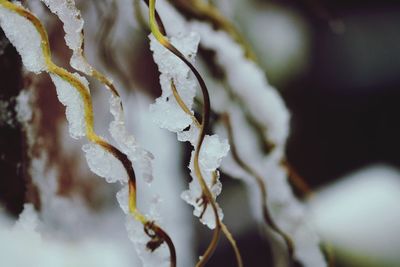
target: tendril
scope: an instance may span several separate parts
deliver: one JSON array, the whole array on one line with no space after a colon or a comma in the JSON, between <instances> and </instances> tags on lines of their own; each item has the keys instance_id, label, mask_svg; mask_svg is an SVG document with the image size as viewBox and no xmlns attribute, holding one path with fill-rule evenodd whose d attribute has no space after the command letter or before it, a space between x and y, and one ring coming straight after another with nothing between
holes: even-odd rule
<instances>
[{"instance_id":1,"label":"tendril","mask_svg":"<svg viewBox=\"0 0 400 267\"><path fill-rule=\"evenodd\" d=\"M187 65L195 76L200 86L202 92L204 105L203 104L202 119L200 126L200 131L195 150L193 164L194 162L194 170L197 178L202 190L204 205L210 204L214 214L215 218L216 227L215 227L212 239L207 249L196 265L198 267L204 266L215 250L217 245L221 230L221 228L224 228L223 232L227 237L229 241L233 240L232 236L228 234L227 228L223 226L218 214L216 203L202 175L199 163L199 156L204 139L206 134L204 130L208 127L210 116L210 99L206 84L197 70L186 58L179 50L172 45L160 30L159 27L160 21L156 20L155 4L156 0L148 0L149 10L149 19L151 32L158 42L174 54ZM230 242L234 249L238 262L238 266L242 266L241 256L235 242ZM183 101L177 101L182 108ZM175 89L174 97L178 95ZM182 110L188 110L187 107Z\"/></svg>"},{"instance_id":2,"label":"tendril","mask_svg":"<svg viewBox=\"0 0 400 267\"><path fill-rule=\"evenodd\" d=\"M215 27L224 31L230 35L237 43L241 45L245 52L245 56L249 59L253 61L257 61L257 58L250 45L241 34L233 24L225 17L221 13L210 1L198 0L170 0L168 1L178 9L189 15L190 17L208 21Z\"/></svg>"},{"instance_id":3,"label":"tendril","mask_svg":"<svg viewBox=\"0 0 400 267\"><path fill-rule=\"evenodd\" d=\"M264 221L270 226L272 230L282 237L287 247L288 252L289 256L292 261L294 260L294 247L292 239L278 227L272 218L269 211L267 203L267 194L266 185L262 177L255 171L246 163L242 159L239 155L234 140L233 131L229 116L226 112L222 115L222 119L225 125L227 131L229 142L231 146L231 153L234 160L242 169L255 179L261 194L261 202L263 214Z\"/></svg>"},{"instance_id":4,"label":"tendril","mask_svg":"<svg viewBox=\"0 0 400 267\"><path fill-rule=\"evenodd\" d=\"M14 4L5 0L0 0L0 3L3 7L24 17L32 23L39 34L41 38L41 47L48 73L57 75L77 90L84 104L84 112L85 128L87 139L91 142L98 145L111 154L121 162L129 178L129 209L134 218L142 223L146 229L151 229L155 235L148 235L151 239L148 244L153 244L157 242L161 243L166 242L170 252L171 262L170 267L176 267L176 255L175 248L172 241L165 231L163 230L153 222L150 222L138 209L136 203L136 179L132 164L126 155L114 146L108 143L94 132L94 118L92 100L88 88L74 75L63 68L56 65L52 60L48 37L47 33L40 20L27 10L20 6ZM102 74L94 69L93 76L107 86L107 88L116 96L120 96L111 81Z\"/></svg>"}]
</instances>

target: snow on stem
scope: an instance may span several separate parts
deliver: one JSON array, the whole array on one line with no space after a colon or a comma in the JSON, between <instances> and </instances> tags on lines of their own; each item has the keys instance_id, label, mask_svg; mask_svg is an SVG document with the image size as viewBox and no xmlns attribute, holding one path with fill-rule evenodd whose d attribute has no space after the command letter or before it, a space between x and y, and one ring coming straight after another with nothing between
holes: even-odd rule
<instances>
[{"instance_id":1,"label":"snow on stem","mask_svg":"<svg viewBox=\"0 0 400 267\"><path fill-rule=\"evenodd\" d=\"M191 18L195 18L201 20L206 20L210 22L213 26L226 32L238 43L240 44L245 52L246 57L251 60L256 61L257 58L250 45L231 22L221 14L219 10L209 1L199 0L169 0L169 2L184 13L188 14Z\"/></svg>"},{"instance_id":2,"label":"snow on stem","mask_svg":"<svg viewBox=\"0 0 400 267\"><path fill-rule=\"evenodd\" d=\"M27 10L21 6L4 0L0 0L0 5L7 10L17 14L27 20L33 25L40 37L40 45L41 51L33 51L42 55L36 55L39 59L43 59L44 63L39 60L39 66L35 63L28 65L24 60L26 55L31 56L33 50L29 52L21 43L17 43L20 37L16 36L12 29L5 27L4 31L11 41L15 41L15 45L19 51L25 64L29 70L39 73L46 70L51 76L57 88L58 86L69 87L73 87L78 93L83 104L84 128L84 132L81 136L85 135L89 141L105 150L117 159L122 165L128 177L129 195L129 210L136 220L144 226L144 230L150 240L147 244L147 248L153 251L159 247L162 243L166 242L170 252L170 266L176 266L176 254L174 245L168 234L152 221L150 221L138 210L136 202L136 180L135 173L132 166L132 163L128 156L96 134L94 130L94 116L93 112L92 101L86 80L78 75L75 75L58 66L52 61L50 48L47 33L39 19ZM114 96L118 97L118 94L110 81L105 76L95 70L92 75L97 78L102 82L113 92ZM3 27L7 19L4 17L10 15L3 11L0 18L0 22ZM81 46L77 50L82 60L87 61L83 56ZM63 104L67 103L68 99L64 98ZM82 41L82 34L79 40ZM68 105L67 107L67 117L68 115ZM78 63L77 68L80 68Z\"/></svg>"},{"instance_id":3,"label":"snow on stem","mask_svg":"<svg viewBox=\"0 0 400 267\"><path fill-rule=\"evenodd\" d=\"M282 237L286 244L288 251L289 256L291 260L294 260L294 245L292 239L285 233L284 233L274 221L269 211L267 203L267 194L266 185L262 177L250 166L245 162L241 158L235 144L233 135L233 131L230 118L228 113L224 113L222 116L222 120L225 125L230 145L231 145L231 151L232 157L239 166L247 173L254 178L261 193L261 200L262 212L264 220L271 228L274 231Z\"/></svg>"},{"instance_id":4,"label":"snow on stem","mask_svg":"<svg viewBox=\"0 0 400 267\"><path fill-rule=\"evenodd\" d=\"M212 193L206 183L201 170L199 160L201 149L206 136L205 129L208 127L211 108L209 94L205 83L200 74L190 61L171 43L168 40L160 30L158 25L160 21L156 19L155 0L148 1L149 9L149 22L151 31L153 35L160 44L170 51L184 63L192 72L195 76L202 91L203 99L202 121L199 123L185 103L180 97L172 79L171 83L171 87L175 98L178 104L185 113L190 116L194 124L199 128L199 132L193 158L193 164L196 177L200 185L202 193L200 201L203 208L200 218L202 218L208 205L210 204L215 218L215 227L212 239L207 249L201 257L196 266L200 267L205 265L212 255L216 248L220 234L221 229L234 249L238 266L242 266L243 265L241 257L235 241L226 226L222 222L219 216L218 208Z\"/></svg>"},{"instance_id":5,"label":"snow on stem","mask_svg":"<svg viewBox=\"0 0 400 267\"><path fill-rule=\"evenodd\" d=\"M303 179L296 174L291 166L284 158L283 152L288 132L288 112L279 96L266 80L264 75L256 65L257 59L251 48L232 23L222 15L212 3L202 0L170 0L169 2L190 19L194 18L201 21L206 21L213 26L211 31L211 26L196 22L190 22L188 27L201 35L201 43L204 48L214 50L216 54L215 61L224 69L226 76L226 84L229 88L229 94L246 107L244 111L250 124L255 128L262 140L264 146L269 149L267 158L272 158L274 154L281 154L282 159L277 161L276 168L286 170L289 177L297 187L306 192L310 191ZM286 244L290 260L299 264L299 260L307 266L313 260L323 262L316 242L304 249L298 233L293 233L292 229L285 229L279 225L283 224L282 219L286 214L295 219L290 212L289 206L296 206L297 201L293 196L288 204L284 205L285 209L280 209L277 215L268 208L279 202L275 195L267 199L267 191L272 192L267 186L267 179L259 175L259 169L241 159L233 139L233 130L226 129L227 135L230 135L231 157L238 167L242 169L247 177L251 178L255 181L262 198L262 218L266 224L283 238ZM304 252L308 249L317 255L313 258ZM299 228L305 229L306 222L302 222ZM285 184L282 190L288 190L289 185ZM310 234L306 239L315 240ZM225 128L229 128L225 119ZM275 173L270 168L269 173ZM277 176L271 179L277 181ZM229 108L221 112L228 112ZM233 174L225 168L227 172ZM240 78L247 77L247 79Z\"/></svg>"}]
</instances>

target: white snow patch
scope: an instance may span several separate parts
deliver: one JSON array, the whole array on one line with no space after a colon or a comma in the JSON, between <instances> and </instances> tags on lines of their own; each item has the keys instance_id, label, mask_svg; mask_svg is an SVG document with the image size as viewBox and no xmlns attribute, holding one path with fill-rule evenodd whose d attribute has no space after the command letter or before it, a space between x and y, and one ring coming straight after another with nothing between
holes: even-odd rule
<instances>
[{"instance_id":1,"label":"white snow patch","mask_svg":"<svg viewBox=\"0 0 400 267\"><path fill-rule=\"evenodd\" d=\"M47 69L42 51L41 44L41 38L39 34L34 26L30 21L16 13L7 9L0 5L0 25L4 32L6 36L17 50L21 57L23 64L26 68L28 70L35 73L39 73Z\"/></svg>"}]
</instances>

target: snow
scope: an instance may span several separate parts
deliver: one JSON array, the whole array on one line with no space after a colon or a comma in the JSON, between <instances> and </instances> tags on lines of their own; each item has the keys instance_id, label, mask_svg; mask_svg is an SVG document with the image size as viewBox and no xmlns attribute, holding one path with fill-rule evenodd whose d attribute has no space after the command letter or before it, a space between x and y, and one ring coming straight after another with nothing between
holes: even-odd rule
<instances>
[{"instance_id":1,"label":"snow","mask_svg":"<svg viewBox=\"0 0 400 267\"><path fill-rule=\"evenodd\" d=\"M208 172L212 172L216 170L220 165L223 157L225 157L229 151L230 147L226 139L222 140L216 134L211 136L206 136L204 140L203 145L199 157L199 161L202 169Z\"/></svg>"},{"instance_id":2,"label":"snow","mask_svg":"<svg viewBox=\"0 0 400 267\"><path fill-rule=\"evenodd\" d=\"M27 70L38 74L39 73L47 69L42 51L41 44L41 39L39 34L36 29L30 21L23 17L7 9L0 5L0 25L4 32L6 36L13 45L17 50L21 57L23 64Z\"/></svg>"},{"instance_id":3,"label":"snow","mask_svg":"<svg viewBox=\"0 0 400 267\"><path fill-rule=\"evenodd\" d=\"M309 222L306 206L295 198L287 181L287 174L281 165L282 151L278 148L268 155L265 156L258 143L256 135L249 125L239 105L233 103L228 111L229 111L234 140L237 150L242 160L262 177L266 184L268 200L266 200L273 219L280 228L291 237L295 246L295 257L302 262L304 266L327 266L319 247L320 240L312 226ZM248 186L249 194L254 216L260 223L264 223L261 206L259 189L256 184L253 177L247 173L236 163L231 154L228 154L227 158L222 163L221 169L232 177L242 179ZM216 131L222 136L227 135L225 128L219 125Z\"/></svg>"},{"instance_id":4,"label":"snow","mask_svg":"<svg viewBox=\"0 0 400 267\"><path fill-rule=\"evenodd\" d=\"M108 183L113 183L117 182L126 183L128 182L128 177L125 169L121 162L118 159L98 145L96 144L87 144L82 147L82 149L85 153L85 154L90 170L99 176L105 178Z\"/></svg>"},{"instance_id":5,"label":"snow","mask_svg":"<svg viewBox=\"0 0 400 267\"><path fill-rule=\"evenodd\" d=\"M84 103L81 97L79 92L68 82L59 76L55 74L50 74L52 80L56 87L57 96L59 100L66 108L66 116L69 123L69 131L72 138L77 139L86 135L86 128L84 108ZM89 85L85 78L82 77L77 74L75 74L84 84Z\"/></svg>"},{"instance_id":6,"label":"snow","mask_svg":"<svg viewBox=\"0 0 400 267\"><path fill-rule=\"evenodd\" d=\"M23 122L27 122L31 120L33 115L32 108L30 104L31 93L27 90L22 90L19 94L16 99L16 107L15 107L17 114L17 120L22 123Z\"/></svg>"},{"instance_id":7,"label":"snow","mask_svg":"<svg viewBox=\"0 0 400 267\"><path fill-rule=\"evenodd\" d=\"M92 72L92 68L87 62L83 55L82 47L83 43L83 36L82 34L84 22L81 16L80 11L76 8L74 0L40 0L47 5L51 12L56 14L62 22L64 26L65 36L65 40L67 45L73 52L70 63L72 67L86 74L90 75Z\"/></svg>"},{"instance_id":8,"label":"snow","mask_svg":"<svg viewBox=\"0 0 400 267\"><path fill-rule=\"evenodd\" d=\"M10 30L10 39L18 49L28 70L38 72L49 71L45 64L40 46L40 37L35 29L30 23L19 16L0 7L0 14L1 26ZM149 183L152 179L152 154L140 147L133 136L127 132L121 106L121 99L112 95L110 103L110 110L114 118L109 127L110 133L123 153L125 153L140 171L142 177ZM55 195L57 191L57 172L51 169L45 171L46 155L32 162L31 171L34 182L38 187L43 201L43 216L58 221L61 217L50 216L52 212L59 214L60 210L65 211L72 203L65 199ZM74 5L74 1L43 1L57 14L64 23L67 44L74 52L71 64L77 69L89 73L80 49L82 42L81 30L84 23ZM69 125L69 131L71 136L76 139L85 136L86 131L84 102L76 88L59 75L50 72L51 79L56 86L58 99L66 106L66 114ZM126 171L119 160L99 145L95 144L85 144L82 149L85 153L89 167L93 172L102 177L111 183L118 181L124 185L128 182ZM165 263L169 267L169 254L165 244L151 254L145 246L148 240L141 224L134 221L132 216L128 214L127 219L128 234L135 244L140 256L144 261L144 266L161 266ZM152 199L148 219L161 219L158 214L157 207L161 201L159 196L155 195ZM128 191L126 187L117 196L124 211L128 211L126 208ZM87 80L77 74L72 74L85 86L84 90L89 90ZM20 28L15 27L20 19L23 23L22 32L28 32L25 37L21 32ZM103 258L103 262L98 264L91 264L95 266L102 266L111 262L104 257L95 257ZM62 263L53 263L49 266L63 266ZM25 39L30 34L37 39ZM66 216L65 221L69 221L72 216ZM72 258L82 259L78 254ZM100 248L95 253L103 253ZM81 266L72 262L72 266ZM47 176L53 179L47 180ZM174 183L169 186L176 186ZM86 252L88 255L93 252ZM119 266L113 263L112 266ZM65 222L60 223L65 226ZM74 222L69 225L74 226Z\"/></svg>"},{"instance_id":9,"label":"snow","mask_svg":"<svg viewBox=\"0 0 400 267\"><path fill-rule=\"evenodd\" d=\"M192 120L190 116L184 112L174 100L166 101L162 99L157 99L155 103L150 106L150 111L152 112L153 118L154 123L158 125L162 128L166 129L172 132L179 132L184 130L187 126L191 124Z\"/></svg>"},{"instance_id":10,"label":"snow","mask_svg":"<svg viewBox=\"0 0 400 267\"><path fill-rule=\"evenodd\" d=\"M228 154L230 147L226 139L221 139L216 135L210 136L206 135L199 156L199 162L202 175L214 199L222 192L222 185L219 179L219 173L217 170L219 167L223 158ZM194 170L194 151L192 151L191 160L189 166L193 180L189 184L189 189L183 192L181 196L186 202L194 207L193 213L196 217L200 217L205 207L200 199L202 196L202 192L201 187L196 177L196 174ZM211 229L215 228L215 217L211 205L208 204L200 221ZM220 219L223 220L223 214L222 210L216 202L217 213Z\"/></svg>"},{"instance_id":11,"label":"snow","mask_svg":"<svg viewBox=\"0 0 400 267\"><path fill-rule=\"evenodd\" d=\"M196 92L197 82L187 65L162 45L150 34L150 48L153 52L153 57L160 71L160 82L162 89L162 95L150 107L150 111L153 117L153 121L160 127L176 133L179 141L189 141L195 148L197 136L199 132L194 123L190 115L185 113L176 101L171 89L171 81L173 81L180 96L193 115L192 106ZM218 173L215 178L215 184L212 184L213 178L213 173L219 166L223 157L228 153L229 146L226 140L221 140L215 135L211 136L206 136L199 156L200 169L203 177L214 199L220 194L222 187ZM189 185L189 189L183 192L181 196L186 202L194 207L193 215L200 217L204 208L206 209L200 221L211 229L215 228L215 218L210 204L205 202L206 206L199 200L202 196L202 191L197 179L193 164L194 158L194 151L193 151L189 167L192 180ZM175 28L179 28L183 31L174 31L175 34L170 38L170 42L193 64L200 39L197 33L190 31L186 31L179 25ZM219 218L222 219L223 215L221 208L216 204ZM161 9L160 13L172 11L166 5L166 9ZM187 131L182 131L189 126L191 128ZM173 16L169 13L168 18Z\"/></svg>"},{"instance_id":12,"label":"snow","mask_svg":"<svg viewBox=\"0 0 400 267\"><path fill-rule=\"evenodd\" d=\"M36 212L32 204L24 204L24 208L17 221L14 226L14 230L21 231L28 233L33 233L31 234L36 235L36 230L38 226L39 222L38 214ZM36 237L39 237L38 233Z\"/></svg>"},{"instance_id":13,"label":"snow","mask_svg":"<svg viewBox=\"0 0 400 267\"><path fill-rule=\"evenodd\" d=\"M189 68L171 52L165 48L155 40L153 36L150 36L150 48L153 52L153 57L158 66L160 73L160 82L162 89L162 95L155 101L157 102L149 107L153 115L153 121L161 127L173 132L180 132L192 123L191 117L183 111L176 101L171 89L171 81L173 81L180 96L188 108L191 109L196 91L197 82L189 72ZM187 33L171 38L171 43L179 49L185 57L194 60L194 56L197 51L199 40L199 35L192 33Z\"/></svg>"},{"instance_id":14,"label":"snow","mask_svg":"<svg viewBox=\"0 0 400 267\"><path fill-rule=\"evenodd\" d=\"M152 251L147 248L146 245L151 239L144 233L143 229L143 225L136 221L129 215L126 220L126 226L128 233L128 235L131 241L136 244L136 251L141 259L143 263L143 267L153 267L155 266L166 267L170 266L170 257L168 248L165 242L159 246L156 250Z\"/></svg>"},{"instance_id":15,"label":"snow","mask_svg":"<svg viewBox=\"0 0 400 267\"><path fill-rule=\"evenodd\" d=\"M268 192L268 205L274 219L281 229L289 234L295 243L296 251L296 257L306 266L325 266L326 264L319 249L319 238L308 224L305 211L305 206L298 201L294 196L287 181L287 174L281 165L281 160L284 155L286 141L289 133L289 123L290 115L282 99L274 88L269 85L264 73L256 64L245 58L244 52L239 45L233 41L227 33L220 31L215 31L210 25L199 22L190 22L188 27L200 34L202 46L216 52L216 61L224 69L228 85L232 91L240 100L240 105L233 102L229 103L228 94L212 92L211 96L215 98L213 103L219 103L218 112L226 112L230 115L236 147L243 161L264 178ZM241 169L229 154L226 160L222 161L222 170L230 175L244 180L248 185L252 197L251 201L255 216L261 223L263 219L260 207L260 195L252 177ZM263 133L267 140L275 145L274 149L269 155L265 155L259 148L258 138L245 118L244 113L250 114L255 120L260 125L265 129ZM223 136L227 135L226 130L220 125L216 131Z\"/></svg>"},{"instance_id":16,"label":"snow","mask_svg":"<svg viewBox=\"0 0 400 267\"><path fill-rule=\"evenodd\" d=\"M52 266L57 266L62 267L73 266L78 267L89 266L108 267L106 266L125 267L132 266L126 254L121 252L119 247L110 242L105 241L101 242L98 240L87 240L72 243L55 239L48 239L41 235L37 230L37 225L42 223L38 220L38 215L31 204L25 204L24 209L14 226L11 229L4 221L4 216L0 213L0 246L2 249L2 256L1 261L4 266L39 266L43 267ZM21 258L21 250L24 254Z\"/></svg>"},{"instance_id":17,"label":"snow","mask_svg":"<svg viewBox=\"0 0 400 267\"><path fill-rule=\"evenodd\" d=\"M127 122L127 127L133 131L138 141L140 141L141 145L154 153L153 168L155 178L151 185L146 184L138 177L138 204L141 211L142 209L149 218L155 220L170 236L176 246L178 266L195 266L193 235L193 220L190 208L180 197L180 193L185 187L185 174L182 170L182 162L183 152L180 145L173 134L160 128L151 121L151 117L148 107L152 100L147 96L137 93L124 96L126 110L124 111L128 114L132 114Z\"/></svg>"},{"instance_id":18,"label":"snow","mask_svg":"<svg viewBox=\"0 0 400 267\"><path fill-rule=\"evenodd\" d=\"M113 138L117 143L122 152L126 154L131 161L135 166L135 170L140 173L143 178L147 183L151 183L153 179L152 161L154 157L150 152L144 149L139 145L134 136L128 133L125 122L123 111L121 107L121 98L112 95L110 99L110 111L114 118L114 120L110 123L109 130Z\"/></svg>"},{"instance_id":19,"label":"snow","mask_svg":"<svg viewBox=\"0 0 400 267\"><path fill-rule=\"evenodd\" d=\"M211 26L207 24L198 22L190 22L190 29L199 33L201 37L201 44L206 48L215 51L218 64L224 68L228 84L233 91L243 102L245 106L257 122L266 128L265 134L270 141L282 149L285 144L289 131L289 113L282 99L274 88L269 85L264 73L255 63L246 59L244 53L239 45L233 41L227 33L213 30Z\"/></svg>"},{"instance_id":20,"label":"snow","mask_svg":"<svg viewBox=\"0 0 400 267\"><path fill-rule=\"evenodd\" d=\"M355 171L341 177L334 183L316 192L314 197L309 200L310 207L309 214L310 220L324 238L341 251L345 251L351 255L363 255L367 261L392 261L396 267L400 261L399 249L400 245L400 233L399 229L400 213L399 203L400 199L400 171L394 167L382 164L375 164Z\"/></svg>"}]
</instances>

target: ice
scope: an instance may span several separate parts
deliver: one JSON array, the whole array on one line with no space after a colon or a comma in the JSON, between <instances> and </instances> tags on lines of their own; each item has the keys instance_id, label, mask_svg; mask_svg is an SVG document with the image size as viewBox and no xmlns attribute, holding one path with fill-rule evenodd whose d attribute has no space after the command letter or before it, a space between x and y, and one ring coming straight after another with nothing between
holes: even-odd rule
<instances>
[{"instance_id":1,"label":"ice","mask_svg":"<svg viewBox=\"0 0 400 267\"><path fill-rule=\"evenodd\" d=\"M81 32L83 28L83 21L81 18L80 12L75 8L75 0L40 0L48 6L51 11L57 15L64 24L64 29L66 33L65 37L67 45L72 49L75 50L80 48L82 43L81 36Z\"/></svg>"},{"instance_id":2,"label":"ice","mask_svg":"<svg viewBox=\"0 0 400 267\"><path fill-rule=\"evenodd\" d=\"M35 233L37 226L38 228L39 220L38 215L35 210L33 205L31 204L24 204L24 208L17 221L14 226L14 230L22 231L31 233Z\"/></svg>"},{"instance_id":3,"label":"ice","mask_svg":"<svg viewBox=\"0 0 400 267\"><path fill-rule=\"evenodd\" d=\"M192 122L192 118L181 109L177 103L171 104L171 102L162 100L163 99L157 99L155 104L150 105L150 111L152 115L152 119L155 124L159 125L159 127L166 129L172 132L179 132L185 129Z\"/></svg>"},{"instance_id":4,"label":"ice","mask_svg":"<svg viewBox=\"0 0 400 267\"><path fill-rule=\"evenodd\" d=\"M6 36L17 50L21 57L23 64L27 70L35 73L39 73L47 69L45 62L44 56L42 52L41 43L41 38L39 34L36 29L30 21L14 12L8 10L1 5L0 6L0 25L4 32Z\"/></svg>"},{"instance_id":5,"label":"ice","mask_svg":"<svg viewBox=\"0 0 400 267\"><path fill-rule=\"evenodd\" d=\"M199 133L199 128L192 124L189 129L189 130L178 132L177 135L178 140L182 142L186 142L188 141L192 144L193 148L196 144L198 139Z\"/></svg>"},{"instance_id":6,"label":"ice","mask_svg":"<svg viewBox=\"0 0 400 267\"><path fill-rule=\"evenodd\" d=\"M146 247L146 246L150 239L143 230L143 225L140 223L134 220L132 216L127 216L126 221L126 227L128 232L128 236L133 243L135 244L135 248L138 255L141 259L143 263L143 267L155 267L153 266L162 267L166 267L170 266L170 257L168 248L164 241L156 250L152 251Z\"/></svg>"},{"instance_id":7,"label":"ice","mask_svg":"<svg viewBox=\"0 0 400 267\"><path fill-rule=\"evenodd\" d=\"M30 103L31 93L30 91L26 90L22 90L19 94L16 99L16 107L17 117L18 121L22 123L30 121L32 118L32 108Z\"/></svg>"},{"instance_id":8,"label":"ice","mask_svg":"<svg viewBox=\"0 0 400 267\"><path fill-rule=\"evenodd\" d=\"M35 229L37 215L33 208L32 204L25 204L24 209L19 219L12 229L4 222L4 216L0 213L0 247L2 248L1 261L2 266L30 266L51 267L55 266L62 267L72 266L77 267L91 266L102 267L114 266L115 267L125 267L132 266L132 262L128 253L124 253L122 248L111 239L103 240L92 238L83 238L78 241L72 242L55 238L46 238L46 235L41 236Z\"/></svg>"},{"instance_id":9,"label":"ice","mask_svg":"<svg viewBox=\"0 0 400 267\"><path fill-rule=\"evenodd\" d=\"M138 204L141 210L153 220L155 219L158 224L166 231L173 241L176 248L178 265L181 266L195 266L194 257L195 251L193 248L193 218L191 210L187 205L180 197L181 192L185 186L185 176L188 174L182 171L182 164L181 160L183 156L181 146L176 140L175 135L159 127L151 121L148 106L154 100L143 93L136 93L124 96L124 102L126 107L125 112L131 116L128 122L127 120L128 127L132 126L135 130L135 135L137 139L146 149L150 149L154 154L153 166L155 179L150 186L140 186L141 181L138 178L138 188L141 190L138 193ZM135 112L130 111L130 107L135 107Z\"/></svg>"},{"instance_id":10,"label":"ice","mask_svg":"<svg viewBox=\"0 0 400 267\"><path fill-rule=\"evenodd\" d=\"M217 135L205 137L204 146L201 153L199 161L202 175L205 182L210 191L213 198L215 200L222 190L222 185L219 179L219 174L216 170L219 166L223 157L226 155L229 150L229 146L225 139L222 143L219 139ZM189 167L192 180L189 184L189 189L184 191L181 195L181 198L194 207L193 214L199 218L204 208L201 198L203 196L201 187L198 181L198 178L194 170L194 151L192 151ZM215 217L211 216L212 210L210 204L208 204L206 211L200 221L211 229L215 228ZM220 220L224 219L222 210L216 202L215 202Z\"/></svg>"},{"instance_id":11,"label":"ice","mask_svg":"<svg viewBox=\"0 0 400 267\"><path fill-rule=\"evenodd\" d=\"M128 214L129 212L129 205L128 207L129 199L129 188L126 184L121 190L117 192L116 196L118 203L125 214Z\"/></svg>"},{"instance_id":12,"label":"ice","mask_svg":"<svg viewBox=\"0 0 400 267\"><path fill-rule=\"evenodd\" d=\"M160 82L162 89L162 94L150 108L153 117L153 121L161 127L173 132L180 132L192 123L192 117L185 113L176 101L171 89L171 82L173 81L181 98L188 108L191 109L196 91L197 81L190 75L188 66L185 64L171 52L165 48L155 40L153 36L150 36L151 43L150 47L153 52L153 57L161 73L160 78ZM199 41L199 35L192 33L187 34L182 34L176 37L171 37L171 43L179 49L185 57L193 61L196 53Z\"/></svg>"},{"instance_id":13,"label":"ice","mask_svg":"<svg viewBox=\"0 0 400 267\"><path fill-rule=\"evenodd\" d=\"M56 14L62 22L64 26L65 36L65 40L67 45L73 52L70 63L72 67L86 74L90 75L92 71L91 66L87 62L82 53L83 37L82 33L83 29L84 22L81 16L80 11L76 8L74 0L40 0L47 5L51 12Z\"/></svg>"},{"instance_id":14,"label":"ice","mask_svg":"<svg viewBox=\"0 0 400 267\"><path fill-rule=\"evenodd\" d=\"M199 160L203 170L210 172L214 171L221 165L222 158L226 156L230 149L227 139L221 140L216 134L211 136L206 136L203 143L199 157Z\"/></svg>"},{"instance_id":15,"label":"ice","mask_svg":"<svg viewBox=\"0 0 400 267\"><path fill-rule=\"evenodd\" d=\"M253 62L245 58L244 52L238 44L230 38L227 33L213 30L211 26L207 24L198 22L191 22L189 27L200 34L201 38L201 43L205 48L210 49L216 52L216 58L219 65L224 67L228 83L233 91L244 102L245 106L257 122L266 128L265 134L272 143L283 149L289 132L289 122L290 116L284 102L275 89L268 82L263 71Z\"/></svg>"},{"instance_id":16,"label":"ice","mask_svg":"<svg viewBox=\"0 0 400 267\"><path fill-rule=\"evenodd\" d=\"M82 148L85 154L90 170L99 176L105 178L108 183L114 183L118 181L124 183L128 183L128 176L124 167L118 159L98 145L96 144L85 144Z\"/></svg>"},{"instance_id":17,"label":"ice","mask_svg":"<svg viewBox=\"0 0 400 267\"><path fill-rule=\"evenodd\" d=\"M293 194L287 181L287 174L285 170L281 165L282 152L276 149L266 156L260 148L254 132L251 128L239 106L235 104L231 104L229 111L230 119L233 132L234 142L241 158L244 162L260 175L266 184L268 197L267 201L272 217L280 228L291 237L296 248L296 258L302 262L304 266L325 266L322 253L319 248L319 239L312 228L308 226L307 221L305 205L297 200ZM247 173L236 163L230 153L222 163L222 170L233 177L241 179L248 184L252 210L255 218L261 223L265 223L260 206L260 199L261 195L255 182L255 178ZM219 126L217 132L223 136L227 134L224 127ZM312 264L318 262L317 265Z\"/></svg>"},{"instance_id":18,"label":"ice","mask_svg":"<svg viewBox=\"0 0 400 267\"><path fill-rule=\"evenodd\" d=\"M171 82L173 82L177 90L179 95L193 115L192 106L196 92L197 82L188 66L174 54L165 48L150 34L150 47L153 52L153 58L157 65L160 72L160 84L162 88L162 94L150 108L153 120L159 127L167 129L172 132L176 132L179 141L189 141L195 148L198 137L199 130L190 115L184 112L175 99L171 87ZM220 194L222 186L219 180L219 176L217 172L214 173L229 150L229 143L225 140L221 140L215 135L211 136L206 136L199 157L200 171L214 199ZM194 63L200 39L198 33L188 30L185 26L183 19L177 19L179 25L176 26L170 41L193 65ZM189 185L189 189L183 192L181 196L185 201L194 207L194 215L199 218L204 208L199 200L202 196L202 191L197 179L193 164L194 158L194 152L193 150L189 168L191 171L192 180ZM211 228L215 228L215 217L211 208L209 203L201 220L205 224ZM174 10L167 5L162 5L160 13L169 13L174 14ZM216 203L219 219L223 217L222 211ZM167 25L171 24L168 19ZM171 31L167 27L167 32ZM189 126L189 130L184 130Z\"/></svg>"},{"instance_id":19,"label":"ice","mask_svg":"<svg viewBox=\"0 0 400 267\"><path fill-rule=\"evenodd\" d=\"M189 189L182 192L181 197L186 202L194 207L193 214L194 216L199 217L203 213L204 207L201 202L200 198L202 194L201 188L196 179L191 181L189 185ZM214 229L216 225L215 222L215 216L212 207L210 203L208 203L203 215L200 219L202 223L211 229ZM219 181L217 184L212 187L211 191L214 198L221 192L222 185ZM218 203L215 202L219 219L222 220L224 216L222 209L219 207Z\"/></svg>"},{"instance_id":20,"label":"ice","mask_svg":"<svg viewBox=\"0 0 400 267\"><path fill-rule=\"evenodd\" d=\"M5 32L6 36L16 48L21 56L24 66L30 71L37 73L48 70L45 61L41 46L41 37L31 22L20 15L5 8L0 5L0 25ZM57 94L60 101L62 103L66 106L66 114L70 127L69 129L71 137L77 139L85 135L86 130L85 123L84 105L82 99L76 89L56 74L51 74L51 78L56 86ZM76 74L77 77L81 82L87 86L88 82L82 77Z\"/></svg>"},{"instance_id":21,"label":"ice","mask_svg":"<svg viewBox=\"0 0 400 267\"><path fill-rule=\"evenodd\" d=\"M186 21L178 11L174 8L166 1L156 1L156 9L162 19L168 36L176 36L180 34L185 33L187 32Z\"/></svg>"},{"instance_id":22,"label":"ice","mask_svg":"<svg viewBox=\"0 0 400 267\"><path fill-rule=\"evenodd\" d=\"M114 118L114 120L110 123L109 130L113 138L117 143L122 152L126 154L131 161L135 164L135 169L138 169L140 174L147 183L151 183L153 179L152 162L154 158L152 154L148 151L142 148L137 142L133 135L129 134L126 128L123 111L121 107L121 98L112 95L110 99L110 111Z\"/></svg>"},{"instance_id":23,"label":"ice","mask_svg":"<svg viewBox=\"0 0 400 267\"><path fill-rule=\"evenodd\" d=\"M289 131L289 125L290 115L282 99L276 90L268 82L263 71L253 62L246 58L242 49L227 33L220 31L215 31L210 25L199 22L190 22L188 28L199 33L201 37L201 44L206 48L215 51L217 63L224 68L228 85L234 94L242 102L240 107L232 101L228 105L226 100L218 99L216 103L223 103L223 108L218 107L220 111L229 113L236 146L242 160L262 177L267 186L268 194L268 205L273 218L282 230L287 233L294 241L296 248L301 247L296 252L296 258L307 266L322 266L326 265L319 247L319 239L313 230L308 227L306 219L304 205L297 200L293 194L287 181L287 174L281 163L285 150L285 146ZM236 163L231 154L229 154L226 161L222 161L222 169L232 176L242 179L248 183L252 193L253 210L257 219L263 222L263 218L259 204L260 198L259 190L254 183L255 178L243 171L241 167ZM263 133L267 140L276 146L267 156L261 150L255 134L244 115L246 113L250 114L255 121L264 129ZM226 98L229 96L222 94L212 94L220 98ZM226 130L220 130L224 127L219 127L219 132L227 135Z\"/></svg>"},{"instance_id":24,"label":"ice","mask_svg":"<svg viewBox=\"0 0 400 267\"><path fill-rule=\"evenodd\" d=\"M84 103L81 97L79 92L68 82L59 76L55 74L50 74L52 80L56 87L57 95L59 100L62 104L66 106L66 116L69 123L69 131L72 138L77 139L86 135L86 128L84 107ZM80 76L76 74L77 78ZM85 79L82 76L81 79ZM87 81L84 82L87 84Z\"/></svg>"}]
</instances>

